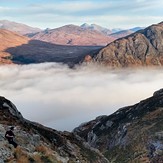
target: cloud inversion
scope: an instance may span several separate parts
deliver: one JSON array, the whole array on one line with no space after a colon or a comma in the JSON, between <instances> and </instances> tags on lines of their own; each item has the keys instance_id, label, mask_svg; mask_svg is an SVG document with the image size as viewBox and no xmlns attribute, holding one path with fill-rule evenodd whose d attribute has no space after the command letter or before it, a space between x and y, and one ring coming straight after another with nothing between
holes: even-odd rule
<instances>
[{"instance_id":1,"label":"cloud inversion","mask_svg":"<svg viewBox=\"0 0 163 163\"><path fill-rule=\"evenodd\" d=\"M71 130L86 121L93 119L98 116L103 115L109 115L121 107L134 104L152 95L154 91L158 90L162 87L163 79L163 71L155 69L131 70L112 70L104 69L94 66L88 66L78 67L75 69L69 69L67 66L54 63L46 63L42 64L18 66L13 65L7 66L0 66L0 95L5 97L12 101L23 115L27 119L41 123L59 130Z\"/></svg>"}]
</instances>

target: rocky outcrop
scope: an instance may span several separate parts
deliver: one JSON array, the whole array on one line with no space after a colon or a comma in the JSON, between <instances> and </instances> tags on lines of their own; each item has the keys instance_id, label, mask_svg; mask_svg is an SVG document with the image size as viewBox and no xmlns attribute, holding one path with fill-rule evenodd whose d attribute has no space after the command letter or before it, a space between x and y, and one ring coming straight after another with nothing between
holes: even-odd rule
<instances>
[{"instance_id":1,"label":"rocky outcrop","mask_svg":"<svg viewBox=\"0 0 163 163\"><path fill-rule=\"evenodd\" d=\"M113 42L109 44L98 53L94 58L95 61L111 67L127 67L148 66L162 66L163 64L163 34L162 36L163 30L163 23L158 23L160 24L153 25L143 30L137 32L126 37L116 40Z\"/></svg>"},{"instance_id":2,"label":"rocky outcrop","mask_svg":"<svg viewBox=\"0 0 163 163\"><path fill-rule=\"evenodd\" d=\"M91 146L100 150L110 162L149 162L153 163L158 162L160 163L163 162L163 89L159 89L161 90L155 92L153 96L138 103L132 106L125 107L120 109L111 115L107 116L101 116L92 121L85 123L73 130L75 134L85 139Z\"/></svg>"},{"instance_id":3,"label":"rocky outcrop","mask_svg":"<svg viewBox=\"0 0 163 163\"><path fill-rule=\"evenodd\" d=\"M108 161L98 150L93 148L81 138L78 136L68 132L60 132L50 128L43 126L40 124L26 120L12 103L4 97L0 97L0 163L9 162L15 163L16 162L32 162L36 163L40 162L57 163L66 163L70 162L74 163L78 162L83 163L108 163ZM4 136L6 131L10 126L15 126L15 132L14 130L16 136L15 141L20 145L15 149L7 141Z\"/></svg>"}]
</instances>

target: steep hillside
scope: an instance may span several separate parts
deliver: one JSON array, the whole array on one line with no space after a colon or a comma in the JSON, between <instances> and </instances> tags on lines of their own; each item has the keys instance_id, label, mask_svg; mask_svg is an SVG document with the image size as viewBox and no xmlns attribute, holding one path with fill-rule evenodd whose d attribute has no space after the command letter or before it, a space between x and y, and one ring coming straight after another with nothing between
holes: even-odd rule
<instances>
[{"instance_id":1,"label":"steep hillside","mask_svg":"<svg viewBox=\"0 0 163 163\"><path fill-rule=\"evenodd\" d=\"M100 51L94 59L98 62L111 67L117 67L146 66L162 66L163 64L163 33L163 23L158 23L160 24L153 25L143 30L137 32L126 37L116 40L108 45Z\"/></svg>"},{"instance_id":2,"label":"steep hillside","mask_svg":"<svg viewBox=\"0 0 163 163\"><path fill-rule=\"evenodd\" d=\"M107 36L95 30L87 29L78 26L72 25L67 25L59 28L47 30L40 32L32 37L33 38L31 39L44 41L56 44L67 45L95 45L106 45L116 39L112 38L114 37Z\"/></svg>"},{"instance_id":3,"label":"steep hillside","mask_svg":"<svg viewBox=\"0 0 163 163\"><path fill-rule=\"evenodd\" d=\"M72 133L66 132L60 132L50 128L48 128L37 123L31 122L23 118L21 114L11 102L3 97L0 97L0 157L0 162L3 163L32 163L42 163L40 162L49 163L74 163L78 162L83 163L107 163L108 161L104 157L99 151L92 148L82 139L76 136ZM4 137L5 133L9 126L14 126L15 130L14 132L16 136L15 141L19 144L16 149L10 144L8 142Z\"/></svg>"},{"instance_id":4,"label":"steep hillside","mask_svg":"<svg viewBox=\"0 0 163 163\"><path fill-rule=\"evenodd\" d=\"M3 63L12 63L11 59L10 61L11 56L10 53L6 52L6 49L13 47L15 47L25 44L27 44L29 40L27 37L21 36L16 33L6 30L2 29L0 29L0 43L1 41L0 46L0 61L1 65ZM5 58L7 59L4 59Z\"/></svg>"},{"instance_id":5,"label":"steep hillside","mask_svg":"<svg viewBox=\"0 0 163 163\"><path fill-rule=\"evenodd\" d=\"M153 94L153 96L138 103L132 106L125 107L120 109L113 114L108 116L101 116L96 118L96 119L89 122L85 123L78 127L74 130L74 134L75 134L83 138L93 147L99 149L110 162L123 163L130 163L137 162L142 163L146 162L155 163L163 163L163 88Z\"/></svg>"},{"instance_id":6,"label":"steep hillside","mask_svg":"<svg viewBox=\"0 0 163 163\"><path fill-rule=\"evenodd\" d=\"M58 62L65 63L71 66L73 66L73 65L81 62L85 56L89 54L90 55L98 52L102 47L98 46L74 46L58 45L50 43L37 40L31 40L27 43L29 44L24 44L20 46L8 48L9 49L5 50L7 53L11 54L12 58L12 61L17 64L27 64L34 63L53 62Z\"/></svg>"},{"instance_id":7,"label":"steep hillside","mask_svg":"<svg viewBox=\"0 0 163 163\"><path fill-rule=\"evenodd\" d=\"M5 20L0 20L0 29L5 29L11 31L16 32L22 35L28 34L31 33L36 33L41 31L41 29L32 27L29 26L24 24L11 21Z\"/></svg>"}]
</instances>

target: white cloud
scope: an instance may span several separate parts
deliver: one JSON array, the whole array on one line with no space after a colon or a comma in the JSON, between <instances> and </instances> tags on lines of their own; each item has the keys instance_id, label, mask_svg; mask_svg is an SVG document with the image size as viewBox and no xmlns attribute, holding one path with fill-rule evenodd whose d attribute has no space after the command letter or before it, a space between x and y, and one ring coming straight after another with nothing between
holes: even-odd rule
<instances>
[{"instance_id":1,"label":"white cloud","mask_svg":"<svg viewBox=\"0 0 163 163\"><path fill-rule=\"evenodd\" d=\"M71 0L69 1L54 1L41 3L33 2L33 4L26 3L26 5L22 3L23 4L17 5L11 5L7 7L1 6L0 9L0 19L8 19L20 22L26 23L33 26L38 26L42 28L48 28L46 27L54 28L68 24L77 24L79 25L86 22L89 23L94 23L108 27L124 28L125 27L144 26L159 22L163 19L162 15L163 13L162 9L163 1L159 0L154 1L152 0L147 1L143 0L136 0L130 1L126 0L108 1L97 1L99 0L93 1L92 0L86 1L81 1L79 0L75 1Z\"/></svg>"},{"instance_id":2,"label":"white cloud","mask_svg":"<svg viewBox=\"0 0 163 163\"><path fill-rule=\"evenodd\" d=\"M128 105L134 104L139 101L152 95L153 92L162 87L163 79L163 75L162 70L139 70L113 71L104 69L97 67L79 67L75 69L70 69L65 66L53 63L44 63L44 64L20 66L0 66L0 88L1 96L4 96L13 102L18 108L25 118L42 123L43 124L61 130L71 130L79 124L92 119L100 115L106 114L106 115L110 114L119 108Z\"/></svg>"}]
</instances>

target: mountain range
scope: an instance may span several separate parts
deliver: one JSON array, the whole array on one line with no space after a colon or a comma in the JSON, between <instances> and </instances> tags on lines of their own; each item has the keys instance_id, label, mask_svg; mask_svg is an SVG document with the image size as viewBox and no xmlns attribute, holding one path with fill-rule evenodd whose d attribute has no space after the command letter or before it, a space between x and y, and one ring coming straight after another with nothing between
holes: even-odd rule
<instances>
[{"instance_id":1,"label":"mountain range","mask_svg":"<svg viewBox=\"0 0 163 163\"><path fill-rule=\"evenodd\" d=\"M14 63L25 64L30 63L53 62L58 62L67 63L73 65L77 63L86 62L96 63L110 67L116 67L122 68L126 67L159 66L163 66L163 55L162 42L163 23L162 23L152 25L144 29L137 30L141 28L133 28L132 30L136 32L124 37L114 40L110 41L110 36L107 36L101 31L94 30L94 28L101 30L103 29L98 26L92 25L93 30L87 25L82 25L86 27L81 27L73 25L68 25L55 29L49 29L33 34L32 38L26 37L10 31L0 29L1 38L0 36L1 42L2 42L0 52L1 59L1 63ZM102 46L104 39L109 43L105 46ZM90 29L85 29L87 27ZM78 46L81 44L83 46ZM53 43L57 42L58 44ZM62 44L64 45L57 45Z\"/></svg>"},{"instance_id":2,"label":"mountain range","mask_svg":"<svg viewBox=\"0 0 163 163\"><path fill-rule=\"evenodd\" d=\"M56 44L69 45L78 45L91 46L89 45L98 46L106 45L116 39L114 38L106 35L96 30L92 30L88 28L83 28L79 26L73 25L66 25L64 26L59 28L53 29L48 29L43 31L36 34L32 37L31 38L35 40L39 40L48 42Z\"/></svg>"},{"instance_id":3,"label":"mountain range","mask_svg":"<svg viewBox=\"0 0 163 163\"><path fill-rule=\"evenodd\" d=\"M100 116L95 119L85 123L74 129L73 132L69 132L65 131L63 132L43 126L41 124L25 119L17 109L12 102L3 97L0 97L0 150L1 154L0 161L1 163L8 162L31 162L36 163L40 162L55 163L78 163L76 162L85 163L110 163L114 162L119 163L127 163L138 162L142 163L146 162L155 163L163 163L163 89L160 89L153 94L153 96L141 101L134 105L121 108L114 113L108 116L106 115ZM14 124L15 130L16 140L19 146L15 149L8 143L4 136L7 129Z\"/></svg>"},{"instance_id":4,"label":"mountain range","mask_svg":"<svg viewBox=\"0 0 163 163\"><path fill-rule=\"evenodd\" d=\"M74 25L72 24L57 28L51 29L48 28L44 30L35 27L31 27L27 25L20 23L15 22L6 20L0 20L0 29L4 29L12 31L22 35L24 35L31 38L56 44L67 45L94 45L92 46L99 45L106 45L116 39L125 36L134 32L141 29L141 27L136 27L132 29L122 30L124 29L108 29L100 26L96 24L92 24L90 25L86 23L85 23L80 26ZM116 34L116 32L121 32L121 34L119 33Z\"/></svg>"}]
</instances>

